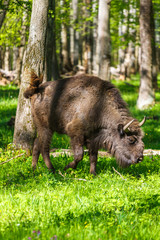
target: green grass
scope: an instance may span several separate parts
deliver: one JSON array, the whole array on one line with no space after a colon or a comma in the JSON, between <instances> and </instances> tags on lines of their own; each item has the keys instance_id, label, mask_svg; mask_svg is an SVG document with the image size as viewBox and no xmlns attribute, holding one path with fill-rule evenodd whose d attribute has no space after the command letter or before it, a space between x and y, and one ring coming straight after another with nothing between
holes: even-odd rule
<instances>
[{"instance_id":1,"label":"green grass","mask_svg":"<svg viewBox=\"0 0 160 240\"><path fill-rule=\"evenodd\" d=\"M96 178L88 174L89 166L88 156L86 155L84 159L75 171L68 171L65 178L58 174L58 169L65 175L63 168L67 162L71 161L71 158L61 157L54 158L54 164L57 170L55 175L50 174L46 168L42 159L40 159L38 168L33 175L30 165L31 163L31 158L27 158L24 156L1 166L1 173L0 180L1 184L0 195L0 239L28 239L29 236L33 239L37 239L37 234L32 231L41 231L39 239L50 239L55 235L60 239L155 239L159 239L160 235L160 196L159 192L160 184L160 166L159 157L154 157L154 160L148 157L140 164L133 166L128 169L118 169L113 158L99 158ZM123 179L112 170L113 165L121 174ZM80 178L87 181L79 180Z\"/></svg>"},{"instance_id":2,"label":"green grass","mask_svg":"<svg viewBox=\"0 0 160 240\"><path fill-rule=\"evenodd\" d=\"M19 92L17 88L17 87L9 85L11 86L9 86L4 87L0 86L0 146L4 148L5 146L6 148L7 144L11 143L13 138L13 128L9 127L7 124L7 122L12 118L10 117L15 116L16 112L17 103L18 93Z\"/></svg>"},{"instance_id":3,"label":"green grass","mask_svg":"<svg viewBox=\"0 0 160 240\"><path fill-rule=\"evenodd\" d=\"M146 122L142 128L144 130L145 134L144 141L146 150L150 148L155 149L160 149L160 143L159 139L160 133L160 90L155 93L156 98L156 102L155 106L146 110L142 111L138 110L136 106L136 102L138 97L139 83L139 76L133 76L131 81L127 82L128 83L132 85L129 85L122 81L113 81L113 82L120 90L122 94L123 99L127 102L132 115L140 121L142 120L144 116L148 117ZM160 77L159 79L159 87L160 85Z\"/></svg>"},{"instance_id":4,"label":"green grass","mask_svg":"<svg viewBox=\"0 0 160 240\"><path fill-rule=\"evenodd\" d=\"M76 170L68 170L64 173L63 169L66 164L73 160L73 157L61 156L54 158L50 156L56 170L54 175L48 172L41 156L36 170L33 174L31 167L31 162L32 158L26 156L26 152L15 150L12 145L13 128L6 125L10 117L15 114L16 108L18 91L16 87L11 86L0 88L0 115L3 116L0 120L0 162L12 159L11 161L0 166L0 240L17 240L37 239L48 240L52 239L63 240L67 239L70 240L117 240L132 240L139 239L143 240L160 239L160 156L145 157L143 162L125 169L118 168L114 158L98 158L97 169L97 176L94 177L89 174L89 159L87 153L79 164ZM123 82L114 82L121 91L124 99L128 102L131 112L138 120L142 119L144 115L148 117L160 116L160 94L156 93L157 104L151 109L144 111L138 111L135 106L136 100L138 93L138 76L130 82L134 87L127 85ZM148 119L143 128L145 135L144 141L146 148L160 149L160 143L159 139L160 125L158 120ZM57 133L53 138L51 147L62 148L69 148L69 140L67 136L59 136ZM117 174L113 169L114 167L121 175ZM59 170L63 175L59 175Z\"/></svg>"}]
</instances>

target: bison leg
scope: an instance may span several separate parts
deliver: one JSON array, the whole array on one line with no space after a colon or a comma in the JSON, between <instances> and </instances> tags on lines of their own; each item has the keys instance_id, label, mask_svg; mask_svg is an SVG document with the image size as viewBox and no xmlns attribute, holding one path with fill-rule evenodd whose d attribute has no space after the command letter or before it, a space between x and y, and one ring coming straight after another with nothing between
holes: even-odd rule
<instances>
[{"instance_id":1,"label":"bison leg","mask_svg":"<svg viewBox=\"0 0 160 240\"><path fill-rule=\"evenodd\" d=\"M83 155L84 153L82 141L79 140L81 139L77 139L75 142L75 138L71 140L72 147L74 154L74 161L70 162L64 169L65 170L69 168L77 169L76 168L78 163L83 159Z\"/></svg>"},{"instance_id":2,"label":"bison leg","mask_svg":"<svg viewBox=\"0 0 160 240\"><path fill-rule=\"evenodd\" d=\"M94 175L96 175L96 167L97 159L98 151L93 150L89 150L89 154L90 164L90 173Z\"/></svg>"},{"instance_id":3,"label":"bison leg","mask_svg":"<svg viewBox=\"0 0 160 240\"><path fill-rule=\"evenodd\" d=\"M49 154L49 148L52 136L52 132L48 129L40 129L40 131L38 131L39 139L39 143L40 151L47 167L50 170L54 172L55 170L51 162Z\"/></svg>"},{"instance_id":4,"label":"bison leg","mask_svg":"<svg viewBox=\"0 0 160 240\"><path fill-rule=\"evenodd\" d=\"M72 121L67 124L66 131L68 135L71 139L71 143L74 154L74 161L73 161L67 165L64 169L67 170L65 169L71 168L76 169L78 163L82 160L84 151L83 150L84 141L83 128L83 122L78 118L74 118Z\"/></svg>"},{"instance_id":5,"label":"bison leg","mask_svg":"<svg viewBox=\"0 0 160 240\"><path fill-rule=\"evenodd\" d=\"M37 137L34 142L33 150L32 163L32 167L34 171L37 165L40 153L39 143L39 139Z\"/></svg>"}]
</instances>

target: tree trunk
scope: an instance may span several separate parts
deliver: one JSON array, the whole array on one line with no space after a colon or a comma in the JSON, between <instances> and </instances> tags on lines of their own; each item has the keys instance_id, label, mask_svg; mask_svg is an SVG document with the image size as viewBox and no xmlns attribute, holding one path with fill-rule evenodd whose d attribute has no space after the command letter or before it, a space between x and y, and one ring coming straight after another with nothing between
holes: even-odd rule
<instances>
[{"instance_id":1,"label":"tree trunk","mask_svg":"<svg viewBox=\"0 0 160 240\"><path fill-rule=\"evenodd\" d=\"M139 56L140 48L139 44L136 44L135 49L135 73L139 72L139 65L140 67ZM139 43L139 32L137 29L136 36L136 43Z\"/></svg>"},{"instance_id":2,"label":"tree trunk","mask_svg":"<svg viewBox=\"0 0 160 240\"><path fill-rule=\"evenodd\" d=\"M16 115L15 125L14 138L14 144L18 147L28 150L32 150L33 142L36 136L36 132L35 128L31 114L31 109L30 100L26 100L23 95L24 90L29 86L31 71L34 71L38 75L42 74L46 77L45 70L46 72L45 66L46 58L45 49L46 43L47 23L47 19L49 0L33 0L29 36L28 44L26 52L24 64L23 68L22 79L19 96L18 101L18 105Z\"/></svg>"},{"instance_id":3,"label":"tree trunk","mask_svg":"<svg viewBox=\"0 0 160 240\"><path fill-rule=\"evenodd\" d=\"M125 50L127 50L125 56L125 76L128 78L130 78L130 75L135 73L135 47L132 41L130 41L128 45L128 48Z\"/></svg>"},{"instance_id":4,"label":"tree trunk","mask_svg":"<svg viewBox=\"0 0 160 240\"><path fill-rule=\"evenodd\" d=\"M70 5L69 1L65 0L63 0L61 1L61 5L62 11L61 9L62 17L62 26L61 33L62 51L62 72L64 72L64 73L72 70L71 58L70 49L70 30L69 26L70 22ZM64 12L65 11L67 12Z\"/></svg>"},{"instance_id":5,"label":"tree trunk","mask_svg":"<svg viewBox=\"0 0 160 240\"><path fill-rule=\"evenodd\" d=\"M67 24L63 23L62 26L61 39L62 37L62 68L63 72L71 71L72 67L71 65L70 52L70 44L69 39L70 41L69 32L69 26L68 28Z\"/></svg>"},{"instance_id":6,"label":"tree trunk","mask_svg":"<svg viewBox=\"0 0 160 240\"><path fill-rule=\"evenodd\" d=\"M93 46L93 64L92 62L93 68L93 73L96 75L98 75L98 71L97 67L98 69L97 62L97 28L98 16L96 16L98 15L94 16L93 21L93 38L92 42ZM96 10L97 4L98 3L94 2L92 4L92 11L95 12Z\"/></svg>"},{"instance_id":7,"label":"tree trunk","mask_svg":"<svg viewBox=\"0 0 160 240\"><path fill-rule=\"evenodd\" d=\"M4 47L0 46L0 68L3 68L4 62L4 53L5 55Z\"/></svg>"},{"instance_id":8,"label":"tree trunk","mask_svg":"<svg viewBox=\"0 0 160 240\"><path fill-rule=\"evenodd\" d=\"M4 70L9 71L10 69L10 50L8 46L5 48L4 62Z\"/></svg>"},{"instance_id":9,"label":"tree trunk","mask_svg":"<svg viewBox=\"0 0 160 240\"><path fill-rule=\"evenodd\" d=\"M17 61L19 54L19 48L15 46L13 48L13 70L16 70Z\"/></svg>"},{"instance_id":10,"label":"tree trunk","mask_svg":"<svg viewBox=\"0 0 160 240\"><path fill-rule=\"evenodd\" d=\"M78 22L78 0L72 0L73 13L74 29L74 63L73 61L74 65L74 66L78 65L79 57L79 31L78 33L76 25Z\"/></svg>"},{"instance_id":11,"label":"tree trunk","mask_svg":"<svg viewBox=\"0 0 160 240\"><path fill-rule=\"evenodd\" d=\"M59 68L57 59L56 48L55 28L55 0L51 0L50 2L49 0L49 11L48 18L47 33L46 50L46 72L47 76L46 77L47 81L55 80L59 79Z\"/></svg>"},{"instance_id":12,"label":"tree trunk","mask_svg":"<svg viewBox=\"0 0 160 240\"><path fill-rule=\"evenodd\" d=\"M141 78L140 82L139 95L137 103L137 107L142 110L143 109L147 109L149 106L154 105L155 101L154 93L152 83L152 57L151 36L151 0L140 0L140 32L141 52L141 57L140 74Z\"/></svg>"},{"instance_id":13,"label":"tree trunk","mask_svg":"<svg viewBox=\"0 0 160 240\"><path fill-rule=\"evenodd\" d=\"M84 22L84 36L83 53L84 57L83 55L84 63L83 61L84 71L87 73L91 74L92 72L92 64L93 56L92 41L92 37L91 22L92 21L88 20ZM84 0L84 15L86 19L90 17L91 15L91 1L89 0Z\"/></svg>"},{"instance_id":14,"label":"tree trunk","mask_svg":"<svg viewBox=\"0 0 160 240\"><path fill-rule=\"evenodd\" d=\"M152 79L153 87L155 90L158 89L157 78L157 59L156 52L155 37L155 30L154 15L153 5L151 1L151 32L152 36L151 34L152 44Z\"/></svg>"},{"instance_id":15,"label":"tree trunk","mask_svg":"<svg viewBox=\"0 0 160 240\"><path fill-rule=\"evenodd\" d=\"M130 75L136 73L135 64L136 66L135 51L135 44L137 39L136 38L136 27L134 21L135 23L136 17L136 10L137 6L136 1L133 5L133 3L128 3L128 7L127 22L127 36L128 36L132 39L130 40L129 40L127 49L125 57L125 69L126 77L130 78Z\"/></svg>"},{"instance_id":16,"label":"tree trunk","mask_svg":"<svg viewBox=\"0 0 160 240\"><path fill-rule=\"evenodd\" d=\"M18 56L16 64L16 72L15 81L20 87L21 79L22 69L23 59L25 51L25 46L20 46L19 49Z\"/></svg>"},{"instance_id":17,"label":"tree trunk","mask_svg":"<svg viewBox=\"0 0 160 240\"><path fill-rule=\"evenodd\" d=\"M98 44L97 48L98 58L98 69L99 67L98 73L99 77L100 77L105 80L110 80L110 57L111 59L110 52L110 23L109 25L110 19L110 0L99 0L99 4L98 21L99 26L98 27Z\"/></svg>"}]
</instances>

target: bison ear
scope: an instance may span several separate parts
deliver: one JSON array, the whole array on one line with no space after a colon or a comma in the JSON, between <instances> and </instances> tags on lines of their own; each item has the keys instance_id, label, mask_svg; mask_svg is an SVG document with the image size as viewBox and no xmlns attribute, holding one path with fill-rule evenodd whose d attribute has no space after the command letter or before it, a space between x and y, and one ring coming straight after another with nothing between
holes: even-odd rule
<instances>
[{"instance_id":1,"label":"bison ear","mask_svg":"<svg viewBox=\"0 0 160 240\"><path fill-rule=\"evenodd\" d=\"M124 135L124 131L123 128L124 128L123 124L119 124L118 127L118 131L121 137L125 136Z\"/></svg>"}]
</instances>

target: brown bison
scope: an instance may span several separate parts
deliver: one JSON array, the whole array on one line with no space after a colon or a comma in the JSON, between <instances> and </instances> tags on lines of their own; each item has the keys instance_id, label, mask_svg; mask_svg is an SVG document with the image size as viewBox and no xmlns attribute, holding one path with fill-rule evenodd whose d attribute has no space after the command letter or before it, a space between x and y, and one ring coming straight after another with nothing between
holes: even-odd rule
<instances>
[{"instance_id":1,"label":"brown bison","mask_svg":"<svg viewBox=\"0 0 160 240\"><path fill-rule=\"evenodd\" d=\"M48 82L42 83L42 78L33 73L31 75L30 87L25 90L24 96L31 99L32 113L34 122L36 126L38 135L34 143L33 150L33 156L32 165L34 169L37 164L40 152L41 153L48 169L55 171L50 160L49 153L49 147L52 135L55 131L61 134L67 134L71 139L71 143L74 155L74 161L70 162L64 169L72 168L75 169L79 161L81 161L83 157L83 146L87 147L89 151L90 165L90 173L96 175L96 168L98 149L103 148L108 150L112 155L116 157L117 162L120 166L125 167L142 161L143 157L144 144L142 140L143 134L140 128L144 122L145 119L140 123L131 116L126 104L122 99L119 91L114 85L95 76L79 75L62 80Z\"/></svg>"}]
</instances>

